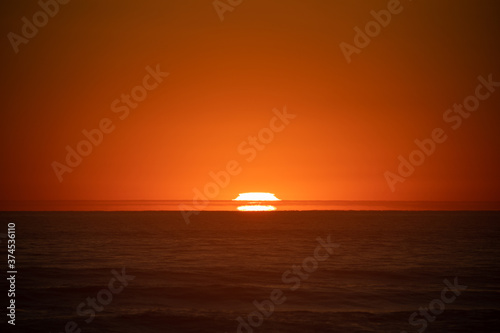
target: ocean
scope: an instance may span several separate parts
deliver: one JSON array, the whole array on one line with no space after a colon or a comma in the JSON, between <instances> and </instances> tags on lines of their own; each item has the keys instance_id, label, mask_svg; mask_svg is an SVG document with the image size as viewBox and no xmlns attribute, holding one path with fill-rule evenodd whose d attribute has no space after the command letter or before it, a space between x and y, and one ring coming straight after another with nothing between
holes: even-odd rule
<instances>
[{"instance_id":1,"label":"ocean","mask_svg":"<svg viewBox=\"0 0 500 333\"><path fill-rule=\"evenodd\" d=\"M388 332L500 332L500 212L450 211L284 211L262 212L208 211L192 216L188 225L180 213L175 211L69 212L0 212L0 243L3 258L7 259L7 231L9 222L15 225L15 326L7 323L10 318L3 313L2 332L141 332ZM8 307L6 277L2 281L2 309ZM2 274L9 276L4 259Z\"/></svg>"}]
</instances>

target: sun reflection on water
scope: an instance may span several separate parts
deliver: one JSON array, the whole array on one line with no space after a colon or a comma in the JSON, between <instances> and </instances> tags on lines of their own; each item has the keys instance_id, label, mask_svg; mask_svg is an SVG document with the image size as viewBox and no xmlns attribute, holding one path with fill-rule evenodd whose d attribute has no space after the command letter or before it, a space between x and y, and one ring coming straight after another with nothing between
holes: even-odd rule
<instances>
[{"instance_id":1,"label":"sun reflection on water","mask_svg":"<svg viewBox=\"0 0 500 333\"><path fill-rule=\"evenodd\" d=\"M271 211L276 210L276 207L271 205L243 205L236 208L240 211Z\"/></svg>"}]
</instances>

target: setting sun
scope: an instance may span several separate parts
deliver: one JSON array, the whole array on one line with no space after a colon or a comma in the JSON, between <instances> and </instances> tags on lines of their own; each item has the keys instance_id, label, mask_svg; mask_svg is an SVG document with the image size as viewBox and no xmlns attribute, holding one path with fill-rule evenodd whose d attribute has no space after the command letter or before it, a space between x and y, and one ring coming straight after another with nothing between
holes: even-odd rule
<instances>
[{"instance_id":1,"label":"setting sun","mask_svg":"<svg viewBox=\"0 0 500 333\"><path fill-rule=\"evenodd\" d=\"M239 201L280 201L273 193L261 192L249 192L245 193L240 193L237 198L232 200Z\"/></svg>"},{"instance_id":2,"label":"setting sun","mask_svg":"<svg viewBox=\"0 0 500 333\"><path fill-rule=\"evenodd\" d=\"M273 193L263 192L248 192L246 193L240 193L236 199L232 199L235 201L245 201L249 203L248 205L239 206L237 209L240 211L271 211L276 210L276 207L271 205L264 205L263 202L272 201L281 201Z\"/></svg>"}]
</instances>

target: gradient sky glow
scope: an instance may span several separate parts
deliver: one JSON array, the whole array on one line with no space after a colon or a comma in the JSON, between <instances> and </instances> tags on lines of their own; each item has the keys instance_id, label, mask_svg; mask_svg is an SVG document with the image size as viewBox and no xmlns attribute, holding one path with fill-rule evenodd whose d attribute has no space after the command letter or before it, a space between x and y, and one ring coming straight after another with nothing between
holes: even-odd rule
<instances>
[{"instance_id":1,"label":"gradient sky glow","mask_svg":"<svg viewBox=\"0 0 500 333\"><path fill-rule=\"evenodd\" d=\"M5 1L1 3L2 59L1 143L0 200L160 200L193 198L193 188L201 188L211 180L209 173L225 170L229 161L236 161L241 169L215 199L229 200L244 192L271 192L281 199L358 200L447 200L500 201L500 130L500 86L455 130L442 119L445 111L475 92L479 75L500 82L499 1L450 1L401 0L402 9L348 64L338 44L345 42L353 45L356 26L363 28L373 18L369 11L386 9L389 1L345 1L245 0L220 19L211 1L161 0L131 1L73 1L61 6L44 27L15 53L7 36L10 31L20 35L24 16L30 20L40 8L36 1ZM393 193L384 178L385 171L397 172L399 154L407 158L416 147L414 139L425 140L439 126L448 137ZM109 118L114 131L103 135L102 142L59 182L51 164L55 161L65 163L67 145L75 148L85 137L81 131L98 128L103 118ZM288 113L295 115L251 161L237 149L251 136L257 136L285 106ZM113 112L112 103L143 83L153 87L135 108L129 107L128 116ZM150 73L158 67L169 75L156 80ZM114 106L126 107L125 101Z\"/></svg>"}]
</instances>

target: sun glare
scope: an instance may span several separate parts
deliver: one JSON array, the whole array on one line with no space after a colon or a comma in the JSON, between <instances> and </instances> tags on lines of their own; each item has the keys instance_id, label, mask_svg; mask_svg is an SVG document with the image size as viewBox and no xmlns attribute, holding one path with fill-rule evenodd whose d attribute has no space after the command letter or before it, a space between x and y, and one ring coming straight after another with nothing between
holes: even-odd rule
<instances>
[{"instance_id":1,"label":"sun glare","mask_svg":"<svg viewBox=\"0 0 500 333\"><path fill-rule=\"evenodd\" d=\"M239 206L237 209L240 211L271 211L276 210L276 207L271 205L266 205L265 202L272 201L281 201L273 193L261 192L249 192L245 193L240 193L237 198L233 199L235 201L245 201L246 205Z\"/></svg>"},{"instance_id":2,"label":"sun glare","mask_svg":"<svg viewBox=\"0 0 500 333\"><path fill-rule=\"evenodd\" d=\"M232 200L239 201L278 201L281 199L276 198L276 197L273 193L261 192L248 192L246 193L240 193L237 198Z\"/></svg>"}]
</instances>

